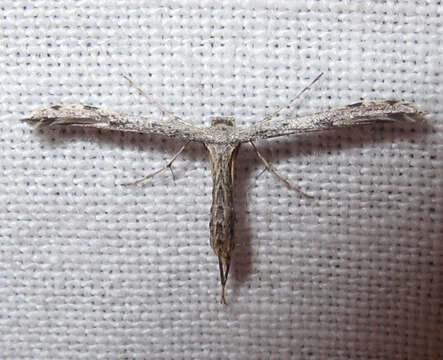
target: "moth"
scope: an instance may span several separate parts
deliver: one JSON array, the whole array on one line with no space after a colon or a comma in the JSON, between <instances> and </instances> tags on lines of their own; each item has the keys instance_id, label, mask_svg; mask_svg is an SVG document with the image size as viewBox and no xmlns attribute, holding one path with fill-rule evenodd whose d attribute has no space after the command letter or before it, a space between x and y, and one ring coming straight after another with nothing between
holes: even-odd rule
<instances>
[{"instance_id":1,"label":"moth","mask_svg":"<svg viewBox=\"0 0 443 360\"><path fill-rule=\"evenodd\" d=\"M134 184L150 178L170 167L172 163L191 141L199 142L203 144L208 154L212 177L212 204L210 212L210 244L218 260L221 289L221 303L226 305L225 288L229 273L234 246L235 212L233 198L234 176L234 166L240 146L244 143L250 143L267 169L301 194L310 197L281 177L258 151L253 142L259 139L268 139L281 136L301 134L325 130L383 122L422 121L424 113L415 106L405 102L393 100L375 100L373 101L359 102L343 107L300 117L281 119L276 117L281 108L255 125L244 128L235 128L235 118L227 117L213 117L210 127L198 127L184 121L157 103L153 103L170 116L171 120L162 120L113 112L87 105L57 105L45 108L22 120L42 126L66 126L89 127L102 129L160 135L184 139L186 142L168 163L161 169L140 179L136 180ZM312 85L322 74L293 98L287 106ZM147 97L138 87L139 93Z\"/></svg>"}]
</instances>

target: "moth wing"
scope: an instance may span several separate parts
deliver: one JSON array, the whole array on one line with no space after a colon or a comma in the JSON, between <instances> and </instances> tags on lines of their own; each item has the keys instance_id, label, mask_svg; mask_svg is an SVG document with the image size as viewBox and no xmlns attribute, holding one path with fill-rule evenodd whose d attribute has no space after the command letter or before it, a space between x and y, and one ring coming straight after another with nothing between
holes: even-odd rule
<instances>
[{"instance_id":1,"label":"moth wing","mask_svg":"<svg viewBox=\"0 0 443 360\"><path fill-rule=\"evenodd\" d=\"M129 132L135 132L149 134L157 134L172 137L176 137L194 141L210 142L213 137L208 129L196 127L179 121L163 121L145 117L117 113L91 106L73 104L75 105L57 105L45 108L34 113L30 116L21 120L39 126L65 126L88 127Z\"/></svg>"},{"instance_id":2,"label":"moth wing","mask_svg":"<svg viewBox=\"0 0 443 360\"><path fill-rule=\"evenodd\" d=\"M340 108L330 110L310 115L287 119L276 119L266 120L247 128L238 130L236 136L240 142L246 142L260 139L264 139L287 135L304 133L327 130L343 127L355 126L380 122L415 122L423 120L425 113L413 105L404 102L391 100L374 100L376 101L361 102L353 104Z\"/></svg>"}]
</instances>

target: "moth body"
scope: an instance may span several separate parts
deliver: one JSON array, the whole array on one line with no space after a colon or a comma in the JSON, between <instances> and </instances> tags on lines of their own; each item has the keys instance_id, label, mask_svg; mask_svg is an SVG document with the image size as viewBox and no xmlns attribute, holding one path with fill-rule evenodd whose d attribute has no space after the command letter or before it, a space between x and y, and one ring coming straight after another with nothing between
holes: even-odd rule
<instances>
[{"instance_id":1,"label":"moth body","mask_svg":"<svg viewBox=\"0 0 443 360\"><path fill-rule=\"evenodd\" d=\"M233 198L235 160L240 146L239 142L227 142L223 144L205 144L209 157L213 184L212 195L212 204L210 212L210 244L219 260L220 279L222 291L221 298L221 303L226 304L224 293L225 286L228 278L231 260L231 254L235 246L234 239L235 212ZM230 134L234 128L234 119L230 118L225 118L217 117L212 119L211 128Z\"/></svg>"},{"instance_id":2,"label":"moth body","mask_svg":"<svg viewBox=\"0 0 443 360\"><path fill-rule=\"evenodd\" d=\"M298 134L385 122L418 122L423 120L425 113L413 105L398 100L373 100L351 104L344 107L298 117L282 119L275 116L281 109L268 116L256 124L245 128L236 128L234 118L214 117L210 127L198 127L188 123L161 107L158 107L174 119L168 121L117 113L87 105L55 105L38 111L23 120L42 126L45 125L91 127L102 129L135 132L181 138L187 141L179 151L163 168L136 181L133 184L149 179L168 168L190 141L202 142L208 151L213 183L212 202L210 217L210 244L218 258L222 291L221 302L225 304L224 292L229 272L232 252L234 248L234 230L235 216L233 199L234 171L235 160L241 143L250 143L268 170L275 175L288 186L303 195L310 197L291 185L288 181L279 176L271 166L257 150L253 141L260 139L266 139L294 134Z\"/></svg>"}]
</instances>

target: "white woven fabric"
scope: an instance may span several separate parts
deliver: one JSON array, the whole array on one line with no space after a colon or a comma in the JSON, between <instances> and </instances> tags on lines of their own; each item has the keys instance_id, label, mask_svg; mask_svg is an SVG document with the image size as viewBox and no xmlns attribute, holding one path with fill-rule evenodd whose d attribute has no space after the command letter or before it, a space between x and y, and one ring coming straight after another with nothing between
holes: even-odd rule
<instances>
[{"instance_id":1,"label":"white woven fabric","mask_svg":"<svg viewBox=\"0 0 443 360\"><path fill-rule=\"evenodd\" d=\"M331 1L252 2L163 1L151 6L144 1L10 1L0 7L0 117L0 351L2 359L270 359L436 359L442 356L443 129L442 8L440 1ZM41 107L63 103L84 103L115 111L158 117L164 116L120 76L127 73L144 91L185 120L197 125L208 125L213 115L235 116L238 127L254 123L284 104L320 72L326 73L319 83L281 116L305 114L366 99L395 98L415 103L429 113L429 126L376 126L261 142L258 147L282 175L316 198L302 199L267 172L259 176L263 166L249 146L242 147L236 168L237 246L227 290L228 307L219 304L218 262L209 245L210 174L204 148L193 143L174 164L175 182L167 171L141 186L123 187L119 185L159 169L182 144L178 141L160 137L75 129L34 129L16 120Z\"/></svg>"}]
</instances>

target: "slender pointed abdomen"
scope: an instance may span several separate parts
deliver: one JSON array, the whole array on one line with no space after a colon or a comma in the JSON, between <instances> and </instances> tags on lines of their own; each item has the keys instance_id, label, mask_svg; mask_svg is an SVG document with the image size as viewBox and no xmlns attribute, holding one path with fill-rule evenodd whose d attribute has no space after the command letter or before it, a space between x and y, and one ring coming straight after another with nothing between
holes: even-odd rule
<instances>
[{"instance_id":1,"label":"slender pointed abdomen","mask_svg":"<svg viewBox=\"0 0 443 360\"><path fill-rule=\"evenodd\" d=\"M234 168L234 161L238 152L239 144L205 144L209 154L213 184L210 226L210 245L219 259L220 275L222 290L222 295L221 302L225 304L224 293L224 288L228 277L231 257L231 253L234 248L234 230L235 216L233 198Z\"/></svg>"}]
</instances>

